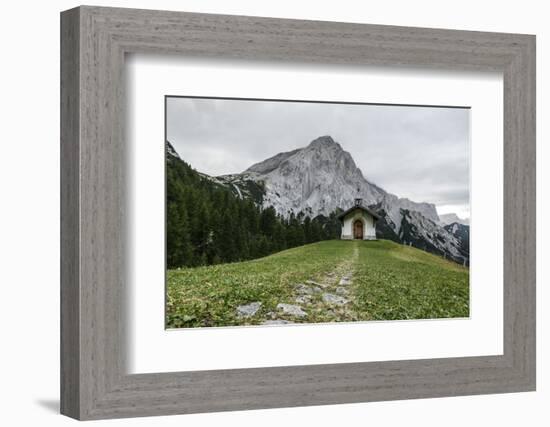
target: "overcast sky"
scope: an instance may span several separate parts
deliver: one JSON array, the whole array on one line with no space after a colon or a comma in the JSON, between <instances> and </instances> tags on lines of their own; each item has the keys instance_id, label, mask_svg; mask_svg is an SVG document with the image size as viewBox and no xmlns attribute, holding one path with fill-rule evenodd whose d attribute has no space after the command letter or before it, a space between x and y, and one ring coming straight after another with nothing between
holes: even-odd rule
<instances>
[{"instance_id":1,"label":"overcast sky","mask_svg":"<svg viewBox=\"0 0 550 427\"><path fill-rule=\"evenodd\" d=\"M167 137L182 158L198 171L213 175L242 172L251 165L279 153L306 146L318 136L331 135L353 158L365 177L391 193L419 202L435 203L439 214L454 212L464 218L469 218L469 109L398 106L328 104L316 103L179 98L170 97L167 101Z\"/></svg>"}]
</instances>

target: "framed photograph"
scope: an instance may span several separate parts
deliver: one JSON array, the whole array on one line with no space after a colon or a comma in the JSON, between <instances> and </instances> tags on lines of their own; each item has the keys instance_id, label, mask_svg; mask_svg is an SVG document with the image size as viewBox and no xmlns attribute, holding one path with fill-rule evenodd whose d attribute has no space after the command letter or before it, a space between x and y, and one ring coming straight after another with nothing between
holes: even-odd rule
<instances>
[{"instance_id":1,"label":"framed photograph","mask_svg":"<svg viewBox=\"0 0 550 427\"><path fill-rule=\"evenodd\" d=\"M166 96L166 259L167 269L166 324L168 328L295 324L355 321L454 318L469 318L469 108L246 99L231 99ZM390 186L408 199L385 191ZM323 130L338 136L338 142Z\"/></svg>"},{"instance_id":2,"label":"framed photograph","mask_svg":"<svg viewBox=\"0 0 550 427\"><path fill-rule=\"evenodd\" d=\"M61 250L61 412L81 420L527 391L535 390L535 36L82 6L61 13Z\"/></svg>"}]
</instances>

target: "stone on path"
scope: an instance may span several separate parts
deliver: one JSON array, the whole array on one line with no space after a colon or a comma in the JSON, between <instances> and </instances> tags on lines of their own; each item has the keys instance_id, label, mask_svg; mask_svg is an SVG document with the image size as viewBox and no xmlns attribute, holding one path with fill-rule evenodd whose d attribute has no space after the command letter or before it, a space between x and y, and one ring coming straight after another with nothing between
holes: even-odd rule
<instances>
[{"instance_id":1,"label":"stone on path","mask_svg":"<svg viewBox=\"0 0 550 427\"><path fill-rule=\"evenodd\" d=\"M302 284L298 284L296 287L296 291L298 294L305 295L311 295L315 293L320 293L321 289L317 287L313 286L309 286Z\"/></svg>"},{"instance_id":2,"label":"stone on path","mask_svg":"<svg viewBox=\"0 0 550 427\"><path fill-rule=\"evenodd\" d=\"M324 288L328 286L330 285L328 285L323 283L319 283L312 280L306 280L305 283L307 284L316 286Z\"/></svg>"},{"instance_id":3,"label":"stone on path","mask_svg":"<svg viewBox=\"0 0 550 427\"><path fill-rule=\"evenodd\" d=\"M307 313L303 311L301 307L296 305L288 304L284 303L280 303L276 306L278 310L282 310L284 314L287 314L298 317L302 317L307 316Z\"/></svg>"},{"instance_id":4,"label":"stone on path","mask_svg":"<svg viewBox=\"0 0 550 427\"><path fill-rule=\"evenodd\" d=\"M241 305L237 307L237 313L239 317L246 317L244 318L250 317L255 315L260 308L262 304L261 302L253 302L245 305Z\"/></svg>"},{"instance_id":5,"label":"stone on path","mask_svg":"<svg viewBox=\"0 0 550 427\"><path fill-rule=\"evenodd\" d=\"M307 304L311 302L312 300L312 299L311 295L301 295L297 297L296 296L295 302L299 304Z\"/></svg>"},{"instance_id":6,"label":"stone on path","mask_svg":"<svg viewBox=\"0 0 550 427\"><path fill-rule=\"evenodd\" d=\"M350 285L351 283L351 278L348 276L343 276L340 281L339 284L340 285Z\"/></svg>"},{"instance_id":7,"label":"stone on path","mask_svg":"<svg viewBox=\"0 0 550 427\"><path fill-rule=\"evenodd\" d=\"M340 286L336 288L335 292L340 295L347 295L349 292L347 288L345 287Z\"/></svg>"},{"instance_id":8,"label":"stone on path","mask_svg":"<svg viewBox=\"0 0 550 427\"><path fill-rule=\"evenodd\" d=\"M279 325L288 324L292 324L295 323L287 320L279 319L275 319L277 320L267 320L261 323L261 325Z\"/></svg>"},{"instance_id":9,"label":"stone on path","mask_svg":"<svg viewBox=\"0 0 550 427\"><path fill-rule=\"evenodd\" d=\"M343 305L349 302L349 300L341 296L332 294L330 293L325 293L321 296L326 303L338 305Z\"/></svg>"}]
</instances>

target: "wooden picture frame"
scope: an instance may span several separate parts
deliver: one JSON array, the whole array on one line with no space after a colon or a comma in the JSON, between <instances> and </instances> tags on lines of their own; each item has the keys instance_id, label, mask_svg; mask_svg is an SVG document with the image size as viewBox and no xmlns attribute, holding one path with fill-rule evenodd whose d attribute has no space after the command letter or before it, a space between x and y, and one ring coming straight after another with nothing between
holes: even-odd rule
<instances>
[{"instance_id":1,"label":"wooden picture frame","mask_svg":"<svg viewBox=\"0 0 550 427\"><path fill-rule=\"evenodd\" d=\"M61 413L80 420L314 405L524 391L535 390L535 36L510 34L202 14L82 6L61 13ZM415 360L126 375L125 280L127 276L125 222L124 63L125 53L161 53L198 56L356 65L412 66L456 70L490 70L504 73L504 320L503 355Z\"/></svg>"}]
</instances>

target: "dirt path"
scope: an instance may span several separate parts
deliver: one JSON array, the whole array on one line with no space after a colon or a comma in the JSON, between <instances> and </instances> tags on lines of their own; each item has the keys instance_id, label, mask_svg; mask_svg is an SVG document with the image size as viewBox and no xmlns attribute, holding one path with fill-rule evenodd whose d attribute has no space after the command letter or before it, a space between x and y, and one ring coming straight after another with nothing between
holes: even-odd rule
<instances>
[{"instance_id":1,"label":"dirt path","mask_svg":"<svg viewBox=\"0 0 550 427\"><path fill-rule=\"evenodd\" d=\"M358 261L359 257L359 248L356 242L354 242L353 254L351 258L344 261L336 267L336 268L332 273L335 277L339 277L339 285L347 286L347 285L351 284L351 280L355 270L355 265Z\"/></svg>"},{"instance_id":2,"label":"dirt path","mask_svg":"<svg viewBox=\"0 0 550 427\"><path fill-rule=\"evenodd\" d=\"M323 276L307 280L303 283L296 284L294 288L294 301L281 303L277 307L279 311L271 314L271 318L263 324L277 324L292 323L296 321L305 322L329 322L358 320L352 305L354 300L352 283L355 266L359 258L359 245L353 241L354 246L352 256L342 261L330 272Z\"/></svg>"}]
</instances>

